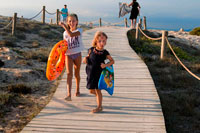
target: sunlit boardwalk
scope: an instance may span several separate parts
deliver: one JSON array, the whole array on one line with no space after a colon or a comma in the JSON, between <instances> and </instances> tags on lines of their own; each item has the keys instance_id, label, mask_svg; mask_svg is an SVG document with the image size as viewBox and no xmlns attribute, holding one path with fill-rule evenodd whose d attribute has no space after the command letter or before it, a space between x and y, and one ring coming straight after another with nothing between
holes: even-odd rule
<instances>
[{"instance_id":1,"label":"sunlit boardwalk","mask_svg":"<svg viewBox=\"0 0 200 133\"><path fill-rule=\"evenodd\" d=\"M100 28L97 28L84 32L83 36L83 40L85 47L85 51L83 52L83 56L87 55L87 50L90 46L95 33L98 30L104 31L108 36L108 41L106 47L115 60L114 68L115 70L115 91L113 96L109 96L107 92L103 91L103 105L104 109L102 113L93 114L89 113L96 105L96 100L94 96L89 94L89 92L86 88L86 82L85 65L82 63L81 74L81 97L72 96L72 101L67 103L64 99L66 94L66 75L65 73L52 99L48 105L24 128L22 132L50 132L55 133L59 132L74 133L118 133L128 133L126 132L135 133L147 132L156 133L164 133L166 132L164 120L159 98L152 78L146 65L131 48L128 43L126 33L128 29L117 27L104 27ZM75 83L73 79L73 86L72 93L75 89Z\"/></svg>"}]
</instances>

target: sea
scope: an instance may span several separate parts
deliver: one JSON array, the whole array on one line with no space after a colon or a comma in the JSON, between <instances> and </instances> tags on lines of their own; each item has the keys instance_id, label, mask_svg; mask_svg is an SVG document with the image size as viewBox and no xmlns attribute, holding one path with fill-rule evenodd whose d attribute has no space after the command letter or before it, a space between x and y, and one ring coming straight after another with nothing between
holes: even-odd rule
<instances>
[{"instance_id":1,"label":"sea","mask_svg":"<svg viewBox=\"0 0 200 133\"><path fill-rule=\"evenodd\" d=\"M200 18L195 19L181 18L158 17L145 16L146 17L147 29L165 30L170 31L179 31L181 28L185 30L183 31L188 31L188 32L197 27L200 27ZM120 18L116 15L117 16L107 17L103 17L101 18L102 22L102 26L107 26L112 25L124 27L124 19L127 18L129 27L130 25L129 15L125 15L124 17ZM94 27L99 25L99 17L85 17L79 16L79 24L86 24L88 25L92 23ZM21 17L29 19L32 18L31 20L41 21L42 15L42 13L39 14L39 16L37 12L36 14L30 14L28 18L23 16L19 16L18 14L18 18L22 18ZM46 20L45 18L46 23L50 23L50 22L52 18L53 22L54 24L56 20L56 16L55 13L46 13ZM144 16L139 16L138 17L137 22L139 19L143 19ZM13 17L11 16L6 16L9 17ZM3 16L1 13L0 15Z\"/></svg>"}]
</instances>

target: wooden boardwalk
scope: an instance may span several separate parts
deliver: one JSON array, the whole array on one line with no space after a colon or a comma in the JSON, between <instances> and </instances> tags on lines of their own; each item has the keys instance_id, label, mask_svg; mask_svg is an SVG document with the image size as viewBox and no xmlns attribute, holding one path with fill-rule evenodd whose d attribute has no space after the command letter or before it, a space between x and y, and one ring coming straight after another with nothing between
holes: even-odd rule
<instances>
[{"instance_id":1,"label":"wooden boardwalk","mask_svg":"<svg viewBox=\"0 0 200 133\"><path fill-rule=\"evenodd\" d=\"M104 27L100 28L97 28L84 32L83 36L83 40L85 47L83 54L84 57L87 53L87 49L92 46L90 45L96 31L99 30L106 32L109 38L105 48L110 52L115 61L114 67L115 71L115 91L113 96L110 96L103 90L103 104L104 110L102 113L92 114L88 112L96 107L96 100L94 96L89 94L89 92L86 88L86 81L85 66L83 63L81 70L81 97L72 96L72 101L65 101L64 99L66 95L66 75L65 73L52 99L48 105L23 129L22 133L35 132L51 132L55 133L59 132L68 133L117 133L140 133L144 132L159 133L164 133L166 132L164 120L159 98L152 78L147 67L134 51L130 48L126 34L128 29L120 27ZM73 79L73 87L72 91L74 95L75 86L75 82Z\"/></svg>"}]
</instances>

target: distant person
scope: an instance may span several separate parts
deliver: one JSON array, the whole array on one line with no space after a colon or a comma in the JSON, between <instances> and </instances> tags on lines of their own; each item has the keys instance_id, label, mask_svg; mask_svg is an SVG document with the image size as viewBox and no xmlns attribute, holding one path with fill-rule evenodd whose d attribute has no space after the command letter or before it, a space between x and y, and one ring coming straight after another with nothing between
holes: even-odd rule
<instances>
[{"instance_id":1,"label":"distant person","mask_svg":"<svg viewBox=\"0 0 200 133\"><path fill-rule=\"evenodd\" d=\"M102 98L103 100L102 94L100 89L98 89L98 83L101 73L104 68L113 64L114 64L114 60L113 59L109 53L104 47L106 45L107 39L107 35L103 32L98 31L95 35L92 43L92 47L88 50L88 55L83 59L83 63L86 63L87 84L87 87L90 91L90 93L96 95L97 108L94 109L90 112L95 113L97 113L102 111L103 110L102 105ZM107 58L110 62L106 64L104 62Z\"/></svg>"},{"instance_id":2,"label":"distant person","mask_svg":"<svg viewBox=\"0 0 200 133\"><path fill-rule=\"evenodd\" d=\"M64 8L62 8L60 13L61 13L63 18L63 22L66 23L66 21L68 14L68 10L67 5L64 5Z\"/></svg>"},{"instance_id":3,"label":"distant person","mask_svg":"<svg viewBox=\"0 0 200 133\"><path fill-rule=\"evenodd\" d=\"M129 4L126 3L126 5L130 7L131 6L132 6L131 15L130 13L130 18L128 19L131 19L131 28L136 28L137 16L138 16L140 12L140 8L141 8L138 2L135 1L137 0L134 0ZM133 22L134 20L134 24L133 26Z\"/></svg>"},{"instance_id":4,"label":"distant person","mask_svg":"<svg viewBox=\"0 0 200 133\"><path fill-rule=\"evenodd\" d=\"M63 39L67 41L68 45L68 48L65 54L66 71L67 73L67 89L68 93L65 99L67 101L71 101L71 93L72 86L73 68L74 65L75 74L76 86L76 91L75 96L80 96L80 71L81 63L82 59L81 52L84 48L82 40L82 30L81 28L77 28L78 24L78 16L75 14L69 14L69 16L67 18L67 24L60 22L59 25L63 27L65 30L63 34Z\"/></svg>"},{"instance_id":5,"label":"distant person","mask_svg":"<svg viewBox=\"0 0 200 133\"><path fill-rule=\"evenodd\" d=\"M0 66L1 68L4 64L4 63L1 59L0 61Z\"/></svg>"}]
</instances>

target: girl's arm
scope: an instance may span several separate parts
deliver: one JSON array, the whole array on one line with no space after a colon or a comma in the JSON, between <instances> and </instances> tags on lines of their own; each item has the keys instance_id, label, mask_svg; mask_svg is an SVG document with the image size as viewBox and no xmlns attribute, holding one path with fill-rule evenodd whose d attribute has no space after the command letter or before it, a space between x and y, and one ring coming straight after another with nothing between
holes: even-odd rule
<instances>
[{"instance_id":1,"label":"girl's arm","mask_svg":"<svg viewBox=\"0 0 200 133\"><path fill-rule=\"evenodd\" d=\"M67 30L67 34L71 37L78 36L80 36L80 32L79 31L75 32L72 33L68 27L62 22L60 22L59 25L63 27L65 30L66 32Z\"/></svg>"},{"instance_id":2,"label":"girl's arm","mask_svg":"<svg viewBox=\"0 0 200 133\"><path fill-rule=\"evenodd\" d=\"M129 7L133 5L133 2L132 1L131 3L126 5Z\"/></svg>"},{"instance_id":3,"label":"girl's arm","mask_svg":"<svg viewBox=\"0 0 200 133\"><path fill-rule=\"evenodd\" d=\"M139 4L138 5L139 17L140 15L140 8L141 8Z\"/></svg>"},{"instance_id":4,"label":"girl's arm","mask_svg":"<svg viewBox=\"0 0 200 133\"><path fill-rule=\"evenodd\" d=\"M90 56L85 56L87 57L84 57L82 62L85 64L89 63L87 61L89 57Z\"/></svg>"},{"instance_id":5,"label":"girl's arm","mask_svg":"<svg viewBox=\"0 0 200 133\"><path fill-rule=\"evenodd\" d=\"M88 50L88 55L85 57L84 57L82 62L85 64L89 63L88 62L89 56L91 52L91 49Z\"/></svg>"},{"instance_id":6,"label":"girl's arm","mask_svg":"<svg viewBox=\"0 0 200 133\"><path fill-rule=\"evenodd\" d=\"M101 68L104 68L113 64L114 64L114 59L109 55L107 55L107 60L108 58L110 62L106 64L103 63L101 64Z\"/></svg>"}]
</instances>

